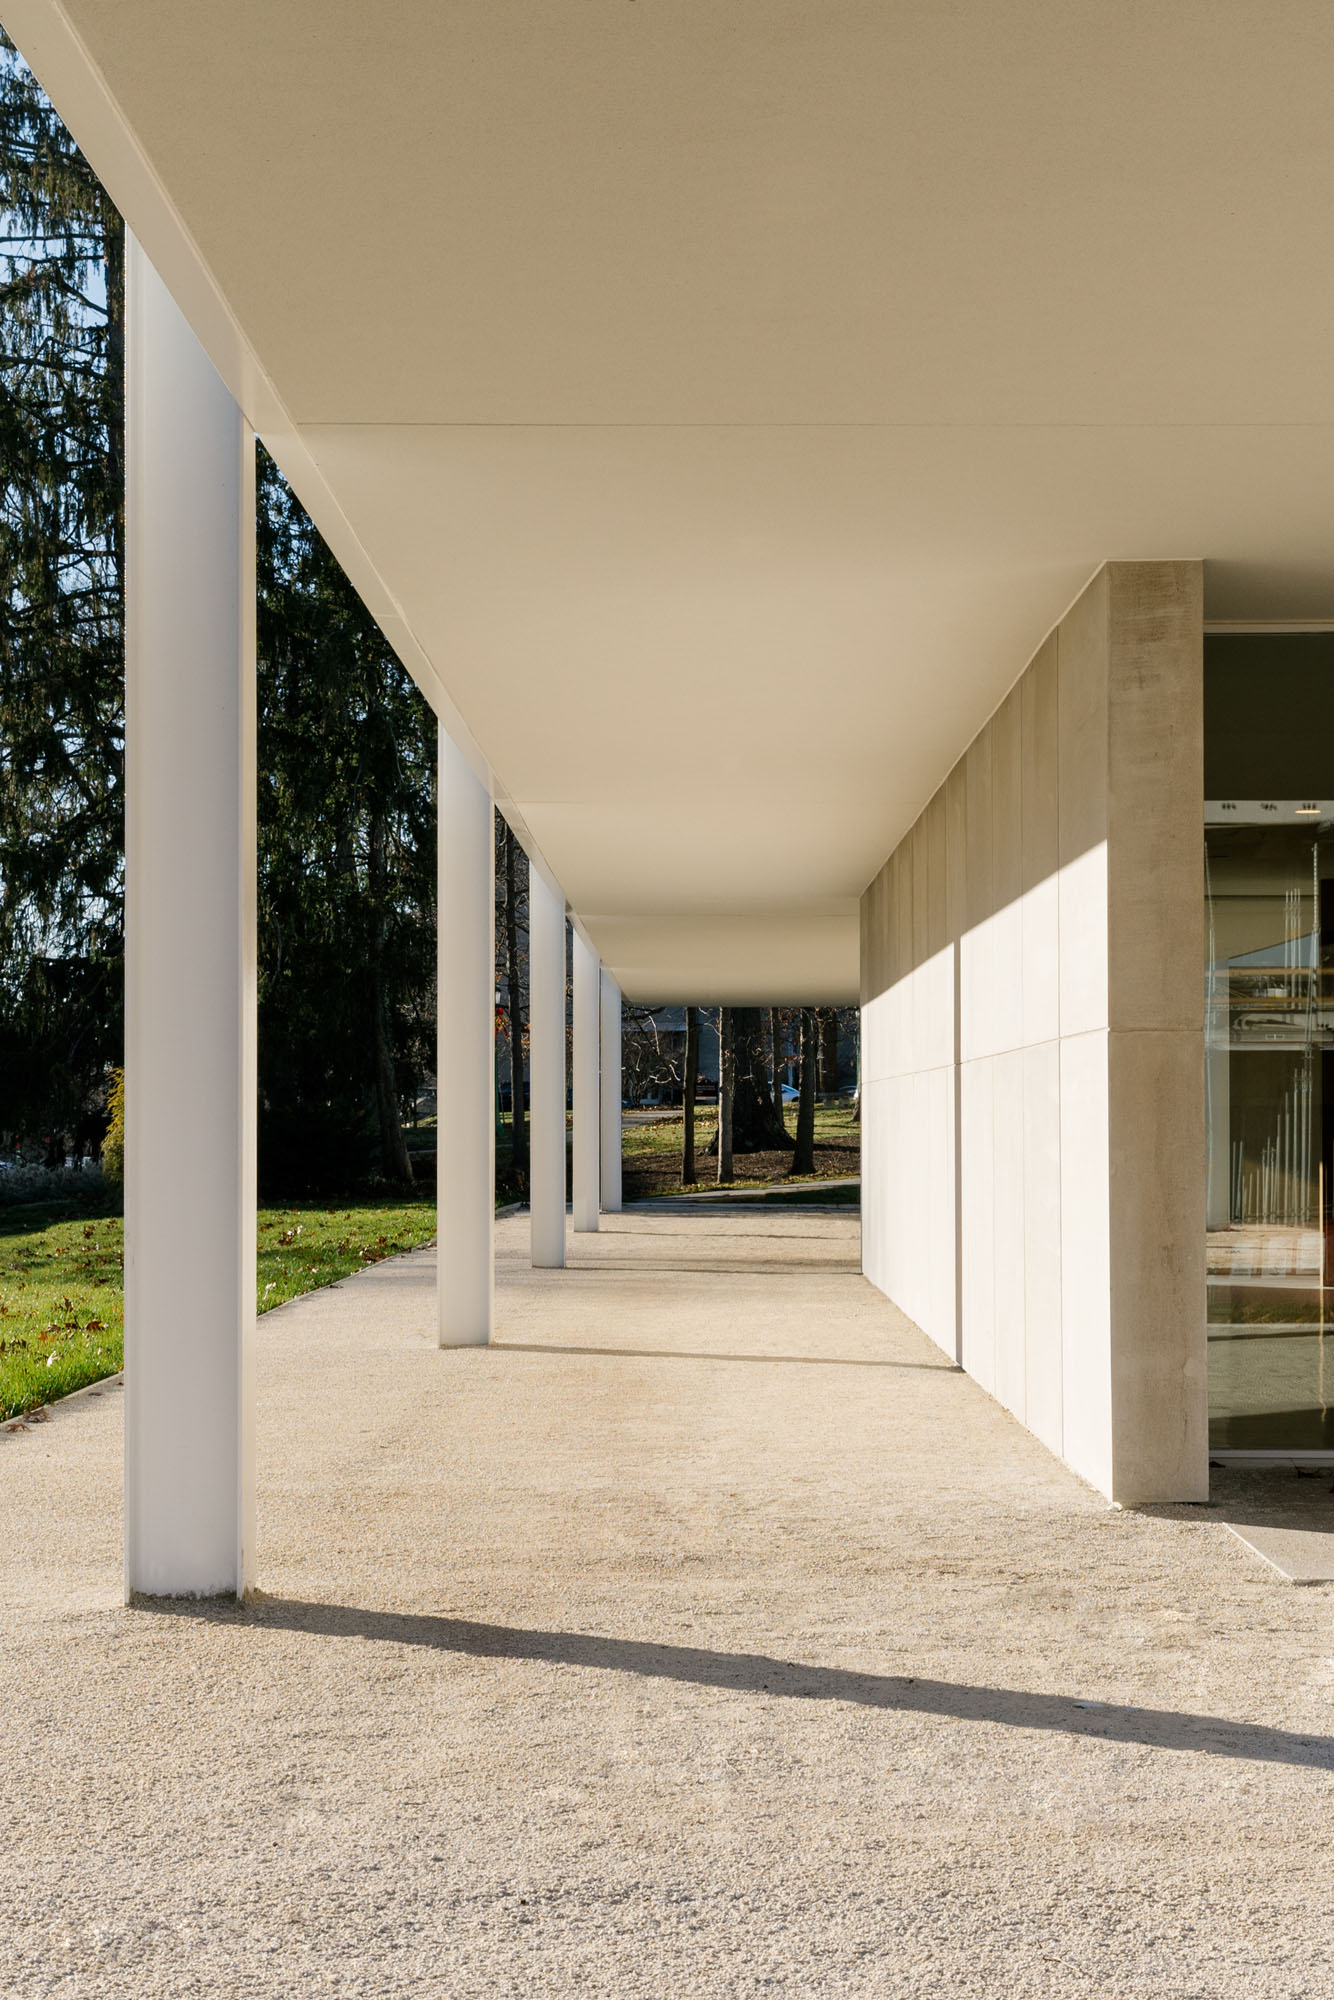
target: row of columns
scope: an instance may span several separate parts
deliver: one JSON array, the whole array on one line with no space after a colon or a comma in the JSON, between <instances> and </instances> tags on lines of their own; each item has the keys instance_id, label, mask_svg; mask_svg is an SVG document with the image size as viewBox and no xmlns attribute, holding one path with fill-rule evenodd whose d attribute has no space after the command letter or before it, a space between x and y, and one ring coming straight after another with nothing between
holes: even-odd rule
<instances>
[{"instance_id":1,"label":"row of columns","mask_svg":"<svg viewBox=\"0 0 1334 2000\"><path fill-rule=\"evenodd\" d=\"M126 1596L244 1594L254 1583L253 1355L256 1185L255 440L241 413L153 268L132 238L127 241L126 751L125 1578ZM491 793L443 727L438 742L438 1289L440 1346L487 1344L494 1320L494 807ZM566 1248L566 907L537 868L530 870L530 1195L533 1264L562 1267ZM600 1211L620 1209L621 995L578 930L573 945L573 1227L596 1231Z\"/></svg>"},{"instance_id":2,"label":"row of columns","mask_svg":"<svg viewBox=\"0 0 1334 2000\"><path fill-rule=\"evenodd\" d=\"M491 1339L494 1303L494 858L492 798L442 726L439 733L438 1043L437 1056L439 1345L483 1345ZM529 887L529 1130L531 1258L538 1268L563 1268L566 1257L566 913L564 900L533 867ZM621 992L577 928L572 945L572 1216L575 1232L596 1232L600 1214L621 1208Z\"/></svg>"}]
</instances>

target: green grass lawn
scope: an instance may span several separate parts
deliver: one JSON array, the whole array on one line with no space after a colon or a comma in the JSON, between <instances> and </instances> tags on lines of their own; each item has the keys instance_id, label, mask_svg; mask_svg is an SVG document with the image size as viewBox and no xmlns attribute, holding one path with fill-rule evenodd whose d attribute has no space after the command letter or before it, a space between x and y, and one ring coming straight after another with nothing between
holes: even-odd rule
<instances>
[{"instance_id":1,"label":"green grass lawn","mask_svg":"<svg viewBox=\"0 0 1334 2000\"><path fill-rule=\"evenodd\" d=\"M828 1178L832 1174L857 1173L860 1164L856 1154L859 1130L856 1112L847 1099L815 1106L815 1145L817 1150L838 1148L841 1157L832 1158L827 1150L812 1176L785 1176L783 1186L792 1187ZM638 1161L662 1166L681 1159L683 1119L678 1109L672 1116L646 1123L626 1123L623 1128L623 1160L628 1168ZM698 1166L701 1177L696 1186L750 1189L757 1184L745 1171L747 1156L737 1156L736 1166L742 1170L735 1180L721 1184L716 1181L716 1160L710 1163L704 1151L715 1136L717 1120L716 1105L697 1106L695 1124ZM782 1107L787 1131L796 1134L796 1104L789 1102ZM673 1186L680 1188L679 1174Z\"/></svg>"},{"instance_id":2,"label":"green grass lawn","mask_svg":"<svg viewBox=\"0 0 1334 2000\"><path fill-rule=\"evenodd\" d=\"M0 1420L12 1418L119 1370L123 1364L123 1226L119 1217L52 1219L49 1211L0 1211ZM434 1188L424 1186L419 1197L405 1201L397 1195L333 1207L313 1201L259 1211L257 1305L260 1313L387 1257L432 1241L435 1231ZM680 1157L680 1115L661 1124L626 1125L623 1144L627 1164L643 1156ZM816 1107L816 1146L849 1140L857 1128L849 1108L840 1105ZM713 1131L717 1113L710 1107L697 1115L697 1140L701 1150ZM794 1125L794 1107L788 1106L788 1125Z\"/></svg>"},{"instance_id":3,"label":"green grass lawn","mask_svg":"<svg viewBox=\"0 0 1334 2000\"><path fill-rule=\"evenodd\" d=\"M119 1370L123 1361L122 1259L123 1227L120 1217L47 1221L0 1213L0 1419L13 1417ZM406 1203L397 1197L332 1208L313 1202L259 1211L257 1309L262 1312L388 1256L431 1241L435 1233L434 1191L428 1199Z\"/></svg>"}]
</instances>

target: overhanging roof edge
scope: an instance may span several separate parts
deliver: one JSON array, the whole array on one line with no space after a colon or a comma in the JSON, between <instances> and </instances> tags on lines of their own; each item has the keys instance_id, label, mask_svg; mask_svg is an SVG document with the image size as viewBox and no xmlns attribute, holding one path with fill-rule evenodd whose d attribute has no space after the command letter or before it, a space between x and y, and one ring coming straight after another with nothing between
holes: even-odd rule
<instances>
[{"instance_id":1,"label":"overhanging roof edge","mask_svg":"<svg viewBox=\"0 0 1334 2000\"><path fill-rule=\"evenodd\" d=\"M57 0L11 0L5 9L5 28L112 197L246 417L309 512L331 550L394 651L513 828L529 858L556 895L564 892L524 819L445 687L402 609L383 582L276 389L236 321L208 265L121 112L99 68Z\"/></svg>"}]
</instances>

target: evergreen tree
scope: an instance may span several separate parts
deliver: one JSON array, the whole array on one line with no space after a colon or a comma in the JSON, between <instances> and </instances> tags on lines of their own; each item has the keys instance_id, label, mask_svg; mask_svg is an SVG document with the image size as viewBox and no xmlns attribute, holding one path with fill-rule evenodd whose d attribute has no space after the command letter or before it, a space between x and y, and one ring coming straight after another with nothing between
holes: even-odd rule
<instances>
[{"instance_id":1,"label":"evergreen tree","mask_svg":"<svg viewBox=\"0 0 1334 2000\"><path fill-rule=\"evenodd\" d=\"M267 454L261 452L259 472L258 698L261 1178L272 1187L344 1186L372 1171L401 1182L412 1179L399 1110L434 1067L435 727L431 712Z\"/></svg>"},{"instance_id":2,"label":"evergreen tree","mask_svg":"<svg viewBox=\"0 0 1334 2000\"><path fill-rule=\"evenodd\" d=\"M95 1144L108 1072L121 1059L123 942L122 418L123 404L123 231L118 214L8 38L0 35L0 1131L53 1132L83 1146Z\"/></svg>"},{"instance_id":3,"label":"evergreen tree","mask_svg":"<svg viewBox=\"0 0 1334 2000\"><path fill-rule=\"evenodd\" d=\"M123 228L115 209L21 58L0 31L0 1135L96 1150L123 1044ZM371 1173L411 1178L398 1107L433 1065L434 725L422 700L271 462L261 452L259 521L260 1132L262 1169L269 1185L345 1184Z\"/></svg>"}]
</instances>

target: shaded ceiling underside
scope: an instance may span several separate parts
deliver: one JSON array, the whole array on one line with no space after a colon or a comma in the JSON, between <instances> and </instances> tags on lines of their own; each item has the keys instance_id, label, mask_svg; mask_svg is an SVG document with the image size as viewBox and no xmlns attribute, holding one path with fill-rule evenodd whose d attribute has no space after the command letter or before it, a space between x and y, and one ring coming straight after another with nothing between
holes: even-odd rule
<instances>
[{"instance_id":1,"label":"shaded ceiling underside","mask_svg":"<svg viewBox=\"0 0 1334 2000\"><path fill-rule=\"evenodd\" d=\"M633 998L832 1001L856 996L858 894L1090 573L1105 558L1205 557L1209 616L1300 621L1334 616L1334 371L1331 367L1334 12L1324 1L1081 0L394 0L236 0L212 8L157 0L10 0L6 23L376 615Z\"/></svg>"}]
</instances>

